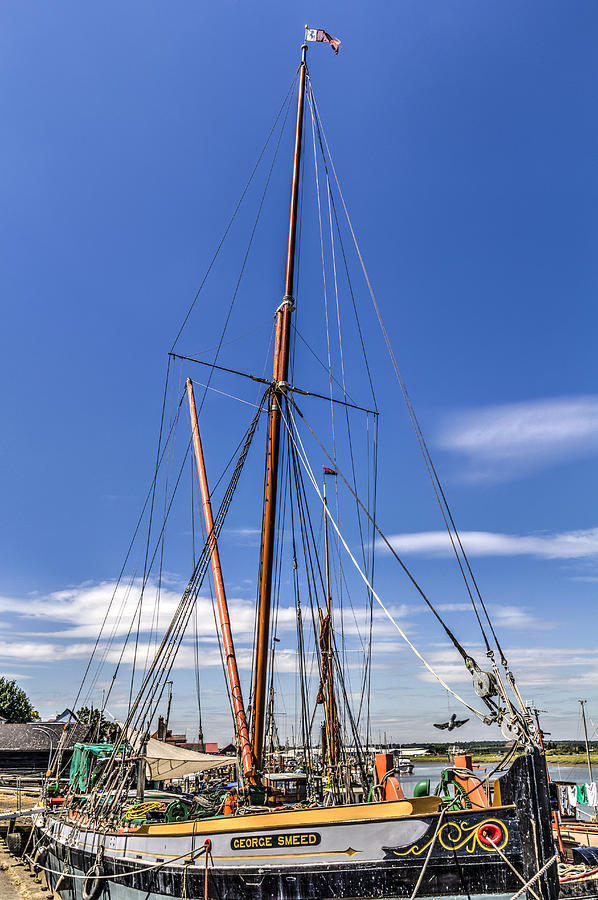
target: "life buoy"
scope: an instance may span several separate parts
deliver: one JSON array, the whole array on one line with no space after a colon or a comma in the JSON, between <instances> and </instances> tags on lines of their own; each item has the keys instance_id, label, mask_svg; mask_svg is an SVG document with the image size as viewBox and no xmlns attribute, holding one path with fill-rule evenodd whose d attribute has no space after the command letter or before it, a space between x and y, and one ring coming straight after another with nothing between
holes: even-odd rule
<instances>
[{"instance_id":1,"label":"life buoy","mask_svg":"<svg viewBox=\"0 0 598 900\"><path fill-rule=\"evenodd\" d=\"M497 823L491 822L486 822L478 830L477 835L479 840L484 846L496 848L496 845L499 845L503 839L504 833L501 827Z\"/></svg>"},{"instance_id":2,"label":"life buoy","mask_svg":"<svg viewBox=\"0 0 598 900\"><path fill-rule=\"evenodd\" d=\"M81 895L83 900L97 900L102 889L102 881L103 871L100 865L96 863L90 868L84 881L83 880Z\"/></svg>"}]
</instances>

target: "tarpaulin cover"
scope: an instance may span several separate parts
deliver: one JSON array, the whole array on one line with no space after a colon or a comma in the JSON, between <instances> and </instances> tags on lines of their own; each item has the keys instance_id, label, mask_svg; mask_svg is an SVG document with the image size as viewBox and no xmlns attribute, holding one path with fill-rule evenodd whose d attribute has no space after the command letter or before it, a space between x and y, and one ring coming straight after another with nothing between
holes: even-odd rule
<instances>
[{"instance_id":1,"label":"tarpaulin cover","mask_svg":"<svg viewBox=\"0 0 598 900\"><path fill-rule=\"evenodd\" d=\"M149 738L146 744L146 768L148 777L154 781L178 778L224 767L236 765L236 757L215 755L196 752L173 744ZM135 750L139 753L141 740L139 733L129 728L127 732L128 738Z\"/></svg>"},{"instance_id":2,"label":"tarpaulin cover","mask_svg":"<svg viewBox=\"0 0 598 900\"><path fill-rule=\"evenodd\" d=\"M151 738L147 742L146 760L150 778L155 781L182 777L236 764L236 757L215 756L210 754L200 753L181 747Z\"/></svg>"}]
</instances>

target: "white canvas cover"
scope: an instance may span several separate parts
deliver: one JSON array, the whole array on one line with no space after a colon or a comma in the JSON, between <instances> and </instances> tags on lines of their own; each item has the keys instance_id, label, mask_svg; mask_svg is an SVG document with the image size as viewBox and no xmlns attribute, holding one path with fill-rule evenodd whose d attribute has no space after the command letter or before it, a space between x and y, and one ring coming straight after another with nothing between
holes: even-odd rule
<instances>
[{"instance_id":1,"label":"white canvas cover","mask_svg":"<svg viewBox=\"0 0 598 900\"><path fill-rule=\"evenodd\" d=\"M210 754L200 753L181 747L151 738L147 742L147 753L146 758L149 777L155 781L182 777L236 764L236 757L215 756Z\"/></svg>"},{"instance_id":2,"label":"white canvas cover","mask_svg":"<svg viewBox=\"0 0 598 900\"><path fill-rule=\"evenodd\" d=\"M178 778L236 764L236 757L228 756L217 756L210 754L200 753L165 742L150 737L146 745L147 777L154 781ZM134 748L139 752L141 740L138 732L131 729L127 729L128 738Z\"/></svg>"}]
</instances>

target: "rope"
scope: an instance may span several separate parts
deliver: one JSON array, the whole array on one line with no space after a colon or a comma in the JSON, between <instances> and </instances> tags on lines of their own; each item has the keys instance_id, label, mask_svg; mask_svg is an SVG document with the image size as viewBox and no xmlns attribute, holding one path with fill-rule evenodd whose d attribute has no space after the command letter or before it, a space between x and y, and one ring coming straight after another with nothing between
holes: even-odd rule
<instances>
[{"instance_id":1,"label":"rope","mask_svg":"<svg viewBox=\"0 0 598 900\"><path fill-rule=\"evenodd\" d=\"M114 880L158 869L176 862L181 859L189 859L189 856L196 858L209 851L208 847L205 845L197 851L190 853L186 853L167 861L148 866L128 872L103 875L97 874L92 875L94 880ZM35 867L51 874L59 876L65 873L50 868L46 866L42 866L39 862L35 862ZM80 875L69 873L68 877L75 879L86 880L90 877L88 872ZM33 859L30 855L25 855L26 859L33 864Z\"/></svg>"},{"instance_id":2,"label":"rope","mask_svg":"<svg viewBox=\"0 0 598 900\"><path fill-rule=\"evenodd\" d=\"M515 894L509 900L516 900L539 879L542 875L554 862L558 860L558 854L555 854L525 885Z\"/></svg>"},{"instance_id":3,"label":"rope","mask_svg":"<svg viewBox=\"0 0 598 900\"><path fill-rule=\"evenodd\" d=\"M424 863L413 891L409 900L413 900L416 896L423 879L436 842L437 837L439 833L443 819L447 810L447 806L442 808L433 837L427 854Z\"/></svg>"},{"instance_id":4,"label":"rope","mask_svg":"<svg viewBox=\"0 0 598 900\"><path fill-rule=\"evenodd\" d=\"M151 721L159 703L177 651L187 626L195 600L208 568L212 543L217 539L229 508L260 418L260 410L258 410L247 432L244 445L216 518L213 530L204 546L198 563L179 603L160 646L139 690L137 697L131 707L125 724L115 745L102 780L106 794L113 788L115 793L100 810L106 816L115 810L124 793L127 782L126 774L119 772L117 755L122 752L129 730L137 730L142 744L147 736L139 727L141 722ZM92 809L94 804L95 794L91 801Z\"/></svg>"},{"instance_id":5,"label":"rope","mask_svg":"<svg viewBox=\"0 0 598 900\"><path fill-rule=\"evenodd\" d=\"M513 872L527 889L528 885L525 881L524 877L518 872L507 857L502 851L496 842L494 842L490 836L486 834L486 838L492 845L501 858ZM538 900L541 900L538 894L529 887L529 893Z\"/></svg>"},{"instance_id":6,"label":"rope","mask_svg":"<svg viewBox=\"0 0 598 900\"><path fill-rule=\"evenodd\" d=\"M301 449L297 444L284 414L281 409L281 415L291 439L297 450L299 458L308 475L314 489L324 507L325 512L328 516L329 520L356 569L387 617L413 652L438 682L457 700L481 721L486 721L486 716L472 706L449 686L427 661L407 636L385 605L377 593L352 553L327 505L325 505L316 480L308 460L298 431L289 409L289 415L293 424Z\"/></svg>"},{"instance_id":7,"label":"rope","mask_svg":"<svg viewBox=\"0 0 598 900\"><path fill-rule=\"evenodd\" d=\"M322 136L353 241L388 352L399 383L424 461L430 477L464 582L474 610L488 653L492 653L459 554L459 550L466 567L501 657L501 663L506 669L507 661L499 642L465 551L435 467L400 370L382 316L357 240L324 131L310 81L310 95L316 114L318 126L318 133Z\"/></svg>"},{"instance_id":8,"label":"rope","mask_svg":"<svg viewBox=\"0 0 598 900\"><path fill-rule=\"evenodd\" d=\"M423 590L398 554L366 507L351 486L344 474L337 466L337 475L341 477L348 489L372 524L373 528L379 535L386 545L443 629L468 668L472 664L476 667L475 660L464 649L443 620ZM335 461L319 439L301 411L291 398L288 398L290 402L307 426L313 437L330 461Z\"/></svg>"},{"instance_id":9,"label":"rope","mask_svg":"<svg viewBox=\"0 0 598 900\"><path fill-rule=\"evenodd\" d=\"M174 340L171 350L175 348L202 290L219 253L226 239L249 188L251 184L285 106L287 104L287 114L284 121L286 122L290 100L290 96L296 82L298 75L297 71L280 107L270 131L248 180L244 188L215 252L212 257L199 287ZM281 133L284 129L284 124Z\"/></svg>"},{"instance_id":10,"label":"rope","mask_svg":"<svg viewBox=\"0 0 598 900\"><path fill-rule=\"evenodd\" d=\"M558 867L559 879L560 883L567 883L588 880L595 880L598 876L598 867L593 868L589 868L583 864L575 864L559 863Z\"/></svg>"}]
</instances>

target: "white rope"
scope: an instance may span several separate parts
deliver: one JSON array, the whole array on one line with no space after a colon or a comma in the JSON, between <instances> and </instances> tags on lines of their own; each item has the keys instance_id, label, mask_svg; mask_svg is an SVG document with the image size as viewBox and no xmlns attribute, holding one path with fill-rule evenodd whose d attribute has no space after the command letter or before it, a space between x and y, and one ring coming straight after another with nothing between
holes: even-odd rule
<instances>
[{"instance_id":1,"label":"white rope","mask_svg":"<svg viewBox=\"0 0 598 900\"><path fill-rule=\"evenodd\" d=\"M516 900L533 884L538 880L541 876L554 862L558 860L558 854L555 854L519 891L510 898L510 900Z\"/></svg>"},{"instance_id":2,"label":"white rope","mask_svg":"<svg viewBox=\"0 0 598 900\"><path fill-rule=\"evenodd\" d=\"M451 688L427 661L411 641L387 608L364 573L341 533L334 518L331 513L329 507L325 504L309 462L291 410L288 410L299 445L297 443L282 409L281 414L291 440L297 451L302 464L306 471L315 491L323 505L325 513L356 569L389 620L413 652L438 682L457 700L481 721L485 721L486 717L483 713L477 710Z\"/></svg>"},{"instance_id":3,"label":"white rope","mask_svg":"<svg viewBox=\"0 0 598 900\"><path fill-rule=\"evenodd\" d=\"M409 900L414 900L422 882L438 836L443 819L447 811L447 807L443 807L441 811L433 837L423 865L413 891Z\"/></svg>"},{"instance_id":4,"label":"white rope","mask_svg":"<svg viewBox=\"0 0 598 900\"><path fill-rule=\"evenodd\" d=\"M418 441L421 445L419 424L416 419L409 395L392 346L373 287L371 283L357 239L341 187L332 156L326 137L323 124L312 88L310 93L321 133L335 181L352 238L353 242L383 336L387 350L408 409L408 413L414 427ZM510 683L525 718L527 710L512 671ZM512 712L512 704L503 688L504 698ZM449 533L457 558L460 559L451 534ZM468 586L469 582L465 579Z\"/></svg>"},{"instance_id":5,"label":"white rope","mask_svg":"<svg viewBox=\"0 0 598 900\"><path fill-rule=\"evenodd\" d=\"M527 887L528 887L523 876L519 873L499 847L497 843L492 840L489 836L486 836L490 843L491 843L495 850L507 865L514 873L521 882ZM537 893L530 888L529 891L536 900L541 900Z\"/></svg>"},{"instance_id":6,"label":"white rope","mask_svg":"<svg viewBox=\"0 0 598 900\"><path fill-rule=\"evenodd\" d=\"M86 880L90 878L93 880L115 880L161 868L183 859L188 859L192 857L194 861L207 851L205 846L200 848L195 852L183 854L170 860L150 865L123 873L116 873L103 875L97 874L90 875L91 870L80 875L73 873L57 871L34 861L32 857L26 854L25 857L32 865L39 869L54 875L65 875L69 878L75 879ZM178 868L185 868L182 865Z\"/></svg>"}]
</instances>

